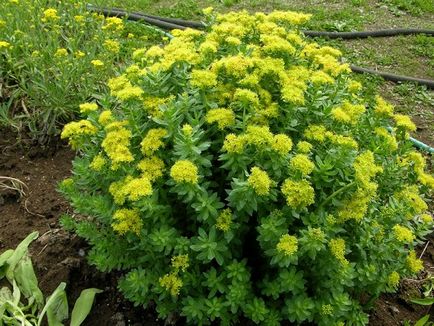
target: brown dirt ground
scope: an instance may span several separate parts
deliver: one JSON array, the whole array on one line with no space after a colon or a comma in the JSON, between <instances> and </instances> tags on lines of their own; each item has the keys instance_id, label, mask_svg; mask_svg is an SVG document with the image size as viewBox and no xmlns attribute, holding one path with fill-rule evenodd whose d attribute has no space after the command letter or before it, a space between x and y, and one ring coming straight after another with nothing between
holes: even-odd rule
<instances>
[{"instance_id":1,"label":"brown dirt ground","mask_svg":"<svg viewBox=\"0 0 434 326\"><path fill-rule=\"evenodd\" d=\"M157 322L155 314L132 306L116 291L117 273L102 274L87 264L83 256L88 246L79 238L62 230L59 224L59 217L64 213L71 212L71 208L56 190L57 183L70 175L71 163L74 153L62 145L55 149L36 149L26 150L13 145L15 139L13 134L0 130L0 176L14 177L26 183L25 196L20 198L17 192L0 190L0 252L14 247L31 232L35 230L39 231L41 237L31 245L30 251L41 288L45 295L49 295L60 282L66 282L70 305L74 303L81 290L88 287L96 287L104 290L103 294L98 294L93 309L84 324L88 326L111 325L118 326L135 325L163 325L163 322ZM377 301L371 315L370 326L383 326L401 325L404 320L415 321L429 313L434 321L434 309L409 303L407 298L420 295L420 282L408 280L403 282L397 294L384 295ZM434 237L431 237L423 257L427 271L434 272ZM421 280L427 274L418 276Z\"/></svg>"}]
</instances>

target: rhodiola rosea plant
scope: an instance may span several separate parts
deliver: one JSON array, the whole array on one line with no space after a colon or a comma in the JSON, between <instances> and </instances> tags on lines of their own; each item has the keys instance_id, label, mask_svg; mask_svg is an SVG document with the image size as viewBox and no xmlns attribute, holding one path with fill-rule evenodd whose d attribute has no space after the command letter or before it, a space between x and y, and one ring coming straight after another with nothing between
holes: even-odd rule
<instances>
[{"instance_id":1,"label":"rhodiola rosea plant","mask_svg":"<svg viewBox=\"0 0 434 326\"><path fill-rule=\"evenodd\" d=\"M408 117L393 112L393 107L380 97L364 98L360 96L362 85L352 79L348 65L341 63L339 50L307 41L297 27L309 19L307 14L275 11L269 14L231 13L209 17L209 28L205 33L193 30L174 31L174 38L166 45L137 50L134 54L135 63L121 75L108 81L111 93L94 103L85 103L80 106L84 119L65 126L62 134L78 152L73 165L73 177L61 183L61 190L85 219L64 218L64 225L86 239L92 246L88 259L104 272L115 269L125 271L118 288L135 304L146 306L153 302L161 318L176 315L184 316L188 324L205 325L215 321L227 326L245 318L262 325L279 325L284 321L299 323L310 320L320 325L364 325L369 320L363 305L383 292L396 290L400 279L415 274L423 268L413 249L432 229L433 224L426 202L432 194L434 178L426 172L423 156L412 149L407 135L416 128Z\"/></svg>"}]
</instances>

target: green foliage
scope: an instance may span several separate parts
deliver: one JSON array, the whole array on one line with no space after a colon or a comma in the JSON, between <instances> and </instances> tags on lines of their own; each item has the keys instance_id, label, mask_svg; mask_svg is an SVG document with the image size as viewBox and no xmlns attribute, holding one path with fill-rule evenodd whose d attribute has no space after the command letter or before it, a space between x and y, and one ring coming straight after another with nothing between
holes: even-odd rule
<instances>
[{"instance_id":1,"label":"green foliage","mask_svg":"<svg viewBox=\"0 0 434 326\"><path fill-rule=\"evenodd\" d=\"M124 58L138 43L142 44L146 37L155 38L145 26L120 23L115 25L100 15L89 13L84 2L71 0L63 1L31 1L27 0L13 1L6 0L0 2L0 78L2 85L0 93L0 125L12 127L24 134L28 132L33 139L43 143L58 135L59 129L66 123L77 117L79 104L105 91L106 87L103 81L114 75L116 70L125 64Z\"/></svg>"},{"instance_id":2,"label":"green foliage","mask_svg":"<svg viewBox=\"0 0 434 326\"><path fill-rule=\"evenodd\" d=\"M416 128L409 118L393 112L393 106L374 94L375 80L365 93L361 84L352 79L348 66L340 61L341 52L331 47L308 43L297 27L310 16L291 12L250 15L244 12L224 14L217 22L212 14L208 18L209 28L206 33L190 30L173 32L176 37L162 47L156 46L136 50L133 54L135 62L121 75L108 81L110 92L83 112L83 119L66 125L62 134L80 154L74 159L72 178L62 181L60 188L77 212L88 216L80 219L63 218L64 225L86 239L93 247L88 260L102 270L118 269L125 273L118 285L122 292L137 305L147 306L153 302L161 319L177 313L193 325L207 325L213 322L230 325L245 317L257 324L277 325L285 321L297 323L311 322L321 325L365 325L369 320L360 300L395 291L400 279L419 272L423 267L413 248L434 228L426 203L432 194L434 178L426 172L424 157L412 149L408 136Z\"/></svg>"},{"instance_id":3,"label":"green foliage","mask_svg":"<svg viewBox=\"0 0 434 326\"><path fill-rule=\"evenodd\" d=\"M31 260L28 254L28 247L32 241L38 237L38 232L33 232L20 243L15 250L8 250L0 255L0 280L6 277L12 288L5 286L0 289L0 325L27 326L40 326L44 321L45 315L49 326L61 326L63 321L69 318L68 309L68 303L65 290L66 284L62 282L45 301L43 295L38 286L38 282L34 272ZM82 291L73 308L70 325L75 326L80 326L89 313L91 309L95 294L103 291L91 288Z\"/></svg>"}]
</instances>

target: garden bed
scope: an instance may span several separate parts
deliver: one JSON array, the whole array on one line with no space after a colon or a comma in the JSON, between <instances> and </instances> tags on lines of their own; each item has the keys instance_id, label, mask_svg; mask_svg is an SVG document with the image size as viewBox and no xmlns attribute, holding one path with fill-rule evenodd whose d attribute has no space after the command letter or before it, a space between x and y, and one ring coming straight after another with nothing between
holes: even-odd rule
<instances>
[{"instance_id":1,"label":"garden bed","mask_svg":"<svg viewBox=\"0 0 434 326\"><path fill-rule=\"evenodd\" d=\"M57 147L24 149L15 144L15 134L0 129L0 175L17 178L25 183L27 187L23 189L26 195L20 198L18 192L8 191L0 191L0 252L14 247L30 233L35 230L39 231L41 237L31 245L30 251L42 291L48 296L62 280L67 283L67 290L72 304L78 296L80 291L88 287L95 287L105 290L102 294L97 295L95 304L84 325L163 325L164 322L156 322L156 315L152 310L146 313L126 301L116 289L117 277L116 273L102 274L87 264L84 256L87 249L86 243L75 235L65 232L59 224L59 217L66 213L72 213L72 209L56 190L57 183L70 175L71 163L74 153L61 143ZM409 303L406 299L417 296L420 292L419 282L404 280L396 295L384 295L375 303L375 307L371 314L370 325L401 325L405 320L414 321L429 313L434 321L434 309ZM426 271L434 271L434 238L432 235L423 256ZM177 324L183 324L180 320Z\"/></svg>"}]
</instances>

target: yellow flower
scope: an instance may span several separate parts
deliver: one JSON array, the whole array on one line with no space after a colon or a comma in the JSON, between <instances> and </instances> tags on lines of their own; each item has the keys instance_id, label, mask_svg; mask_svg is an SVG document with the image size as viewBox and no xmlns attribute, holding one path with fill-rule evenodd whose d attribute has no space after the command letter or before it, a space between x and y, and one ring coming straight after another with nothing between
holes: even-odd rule
<instances>
[{"instance_id":1,"label":"yellow flower","mask_svg":"<svg viewBox=\"0 0 434 326\"><path fill-rule=\"evenodd\" d=\"M172 166L170 172L170 176L178 183L185 182L193 184L197 184L198 180L198 169L196 165L190 161L186 160L179 160Z\"/></svg>"},{"instance_id":2,"label":"yellow flower","mask_svg":"<svg viewBox=\"0 0 434 326\"><path fill-rule=\"evenodd\" d=\"M6 49L11 48L11 44L8 42L4 41L0 41L0 49L4 48Z\"/></svg>"},{"instance_id":3,"label":"yellow flower","mask_svg":"<svg viewBox=\"0 0 434 326\"><path fill-rule=\"evenodd\" d=\"M101 28L104 30L120 31L123 30L124 26L122 19L121 19L117 17L109 17L105 19L105 25Z\"/></svg>"},{"instance_id":4,"label":"yellow flower","mask_svg":"<svg viewBox=\"0 0 434 326\"><path fill-rule=\"evenodd\" d=\"M416 126L411 120L409 116L400 114L397 114L393 115L393 119L394 119L398 128L401 128L407 131L416 131Z\"/></svg>"},{"instance_id":5,"label":"yellow flower","mask_svg":"<svg viewBox=\"0 0 434 326\"><path fill-rule=\"evenodd\" d=\"M71 122L65 125L61 134L61 139L69 138L69 142L71 146L75 148L76 142L76 137L78 137L82 135L92 135L96 133L97 129L90 121L86 120L82 120L75 122Z\"/></svg>"},{"instance_id":6,"label":"yellow flower","mask_svg":"<svg viewBox=\"0 0 434 326\"><path fill-rule=\"evenodd\" d=\"M85 56L85 53L79 50L75 52L75 56L76 58L80 58Z\"/></svg>"},{"instance_id":7,"label":"yellow flower","mask_svg":"<svg viewBox=\"0 0 434 326\"><path fill-rule=\"evenodd\" d=\"M137 166L138 169L142 171L143 175L144 176L145 176L152 182L157 179L163 175L163 171L165 166L163 161L159 158L155 156L150 156L152 157L145 158L140 161Z\"/></svg>"},{"instance_id":8,"label":"yellow flower","mask_svg":"<svg viewBox=\"0 0 434 326\"><path fill-rule=\"evenodd\" d=\"M208 15L208 16L212 14L214 9L213 7L206 7L208 8L204 8L202 11L202 12L204 15Z\"/></svg>"},{"instance_id":9,"label":"yellow flower","mask_svg":"<svg viewBox=\"0 0 434 326\"><path fill-rule=\"evenodd\" d=\"M164 276L159 278L159 284L168 291L169 291L172 296L176 296L178 295L183 284L182 280L179 278L176 272L172 272L172 273L164 275Z\"/></svg>"},{"instance_id":10,"label":"yellow flower","mask_svg":"<svg viewBox=\"0 0 434 326\"><path fill-rule=\"evenodd\" d=\"M43 16L41 20L44 22L52 21L56 21L60 19L59 18L57 10L52 8L48 8L43 12Z\"/></svg>"},{"instance_id":11,"label":"yellow flower","mask_svg":"<svg viewBox=\"0 0 434 326\"><path fill-rule=\"evenodd\" d=\"M191 76L190 83L191 85L198 88L203 89L211 88L217 85L217 76L214 72L207 70L200 70L194 69L191 73L190 78Z\"/></svg>"},{"instance_id":12,"label":"yellow flower","mask_svg":"<svg viewBox=\"0 0 434 326\"><path fill-rule=\"evenodd\" d=\"M108 39L104 41L104 47L109 51L116 54L119 53L120 49L120 45L118 41Z\"/></svg>"},{"instance_id":13,"label":"yellow flower","mask_svg":"<svg viewBox=\"0 0 434 326\"><path fill-rule=\"evenodd\" d=\"M270 21L277 22L287 23L295 25L298 25L303 24L309 20L312 16L311 14L305 14L297 12L289 11L273 11L267 16Z\"/></svg>"},{"instance_id":14,"label":"yellow flower","mask_svg":"<svg viewBox=\"0 0 434 326\"><path fill-rule=\"evenodd\" d=\"M366 191L362 189L358 189L351 197L343 202L341 207L338 211L337 214L340 222L344 222L351 219L358 221L362 220L366 213L368 208L368 205L372 198Z\"/></svg>"},{"instance_id":15,"label":"yellow flower","mask_svg":"<svg viewBox=\"0 0 434 326\"><path fill-rule=\"evenodd\" d=\"M372 178L374 178L377 173L382 173L384 169L380 166L375 165L375 161L373 153L370 151L366 151L358 155L355 159L353 166L355 170L355 179L359 182L366 188L370 188L370 182Z\"/></svg>"},{"instance_id":16,"label":"yellow flower","mask_svg":"<svg viewBox=\"0 0 434 326\"><path fill-rule=\"evenodd\" d=\"M407 266L411 273L417 273L423 269L423 264L422 260L418 259L414 250L411 250L408 255L406 261Z\"/></svg>"},{"instance_id":17,"label":"yellow flower","mask_svg":"<svg viewBox=\"0 0 434 326\"><path fill-rule=\"evenodd\" d=\"M403 243L411 243L414 241L415 237L412 231L406 227L400 225L396 225L393 227L394 235L397 240Z\"/></svg>"},{"instance_id":18,"label":"yellow flower","mask_svg":"<svg viewBox=\"0 0 434 326\"><path fill-rule=\"evenodd\" d=\"M351 80L348 84L348 89L350 93L356 93L362 89L362 85L361 83L357 81Z\"/></svg>"},{"instance_id":19,"label":"yellow flower","mask_svg":"<svg viewBox=\"0 0 434 326\"><path fill-rule=\"evenodd\" d=\"M55 52L54 57L60 57L67 56L68 52L65 48L61 48L59 49Z\"/></svg>"},{"instance_id":20,"label":"yellow flower","mask_svg":"<svg viewBox=\"0 0 434 326\"><path fill-rule=\"evenodd\" d=\"M271 144L271 148L278 153L283 156L289 153L289 152L292 148L293 144L292 141L287 135L283 134L278 134L274 136Z\"/></svg>"},{"instance_id":21,"label":"yellow flower","mask_svg":"<svg viewBox=\"0 0 434 326\"><path fill-rule=\"evenodd\" d=\"M132 137L131 131L125 128L121 127L108 132L101 145L112 162L112 169L115 170L117 169L120 163L125 163L130 162L134 160L133 156L129 149L130 142L130 138Z\"/></svg>"},{"instance_id":22,"label":"yellow flower","mask_svg":"<svg viewBox=\"0 0 434 326\"><path fill-rule=\"evenodd\" d=\"M101 112L99 116L98 121L101 125L105 126L111 122L113 121L113 119L112 112L109 110L105 110Z\"/></svg>"},{"instance_id":23,"label":"yellow flower","mask_svg":"<svg viewBox=\"0 0 434 326\"><path fill-rule=\"evenodd\" d=\"M388 148L389 148L394 151L398 149L398 144L395 137L389 133L387 129L383 127L379 127L374 129L375 134L382 138L386 143Z\"/></svg>"},{"instance_id":24,"label":"yellow flower","mask_svg":"<svg viewBox=\"0 0 434 326\"><path fill-rule=\"evenodd\" d=\"M245 138L246 143L260 147L263 146L269 146L273 143L274 137L267 126L262 126L248 125L247 128Z\"/></svg>"},{"instance_id":25,"label":"yellow flower","mask_svg":"<svg viewBox=\"0 0 434 326\"><path fill-rule=\"evenodd\" d=\"M425 212L428 208L428 207L424 200L420 197L417 185L413 185L411 186L406 186L402 190L395 194L395 198L403 203L406 207L411 208L413 212L408 214L406 218L411 218L415 214L419 214Z\"/></svg>"},{"instance_id":26,"label":"yellow flower","mask_svg":"<svg viewBox=\"0 0 434 326\"><path fill-rule=\"evenodd\" d=\"M301 141L297 143L297 148L298 152L302 153L307 154L312 150L313 146L309 142L303 141Z\"/></svg>"},{"instance_id":27,"label":"yellow flower","mask_svg":"<svg viewBox=\"0 0 434 326\"><path fill-rule=\"evenodd\" d=\"M314 72L313 72L309 80L315 85L330 84L332 84L336 81L331 76L323 71L319 70Z\"/></svg>"},{"instance_id":28,"label":"yellow flower","mask_svg":"<svg viewBox=\"0 0 434 326\"><path fill-rule=\"evenodd\" d=\"M166 130L162 128L156 128L154 129L150 129L147 133L145 137L143 139L141 143L141 149L143 154L149 156L156 152L159 148L164 147L164 143L162 140L167 134Z\"/></svg>"},{"instance_id":29,"label":"yellow flower","mask_svg":"<svg viewBox=\"0 0 434 326\"><path fill-rule=\"evenodd\" d=\"M348 264L348 260L345 257L345 240L340 238L336 238L338 239L331 239L329 243L329 247L334 257L344 266Z\"/></svg>"},{"instance_id":30,"label":"yellow flower","mask_svg":"<svg viewBox=\"0 0 434 326\"><path fill-rule=\"evenodd\" d=\"M182 270L184 273L189 266L189 258L187 254L183 254L185 255L180 255L172 257L171 260L172 267L177 271L178 271Z\"/></svg>"},{"instance_id":31,"label":"yellow flower","mask_svg":"<svg viewBox=\"0 0 434 326\"><path fill-rule=\"evenodd\" d=\"M235 116L234 112L230 109L227 109L221 108L219 109L212 109L208 111L205 118L207 122L211 124L216 122L218 126L218 129L222 130L227 127L231 126L235 124Z\"/></svg>"},{"instance_id":32,"label":"yellow flower","mask_svg":"<svg viewBox=\"0 0 434 326\"><path fill-rule=\"evenodd\" d=\"M104 62L100 61L102 60L95 59L97 60L91 60L91 64L96 68L102 68L104 66Z\"/></svg>"},{"instance_id":33,"label":"yellow flower","mask_svg":"<svg viewBox=\"0 0 434 326\"><path fill-rule=\"evenodd\" d=\"M286 196L287 205L293 208L303 208L308 206L314 203L315 192L311 185L308 181L304 180L298 181L294 181L290 179L286 179L283 183L281 187L281 192Z\"/></svg>"},{"instance_id":34,"label":"yellow flower","mask_svg":"<svg viewBox=\"0 0 434 326\"><path fill-rule=\"evenodd\" d=\"M347 101L344 101L339 107L333 108L331 112L333 119L339 121L339 122L348 123L354 125L355 125L360 117L364 112L365 114L366 109L363 105L355 104L353 104Z\"/></svg>"},{"instance_id":35,"label":"yellow flower","mask_svg":"<svg viewBox=\"0 0 434 326\"><path fill-rule=\"evenodd\" d=\"M235 92L234 95L234 99L235 101L239 101L244 104L246 105L259 106L259 99L257 94L251 90L238 88Z\"/></svg>"},{"instance_id":36,"label":"yellow flower","mask_svg":"<svg viewBox=\"0 0 434 326\"><path fill-rule=\"evenodd\" d=\"M103 155L101 153L94 157L90 165L88 166L92 169L96 171L100 171L106 163L106 161Z\"/></svg>"},{"instance_id":37,"label":"yellow flower","mask_svg":"<svg viewBox=\"0 0 434 326\"><path fill-rule=\"evenodd\" d=\"M75 15L74 18L75 21L79 23L80 23L84 22L85 18L83 15Z\"/></svg>"},{"instance_id":38,"label":"yellow flower","mask_svg":"<svg viewBox=\"0 0 434 326\"><path fill-rule=\"evenodd\" d=\"M428 224L433 222L433 217L431 215L427 214L422 214L421 213L420 218L424 223Z\"/></svg>"},{"instance_id":39,"label":"yellow flower","mask_svg":"<svg viewBox=\"0 0 434 326\"><path fill-rule=\"evenodd\" d=\"M381 97L377 95L375 99L376 99L376 106L374 112L380 116L391 117L393 116L393 111L394 109L392 105L387 102Z\"/></svg>"},{"instance_id":40,"label":"yellow flower","mask_svg":"<svg viewBox=\"0 0 434 326\"><path fill-rule=\"evenodd\" d=\"M139 215L139 211L136 209L120 209L114 212L112 226L115 231L122 235L130 231L139 235L142 227L142 221Z\"/></svg>"},{"instance_id":41,"label":"yellow flower","mask_svg":"<svg viewBox=\"0 0 434 326\"><path fill-rule=\"evenodd\" d=\"M185 136L189 137L191 136L193 131L193 127L189 124L184 124L182 127L182 132Z\"/></svg>"},{"instance_id":42,"label":"yellow flower","mask_svg":"<svg viewBox=\"0 0 434 326\"><path fill-rule=\"evenodd\" d=\"M80 113L84 114L88 114L89 113L97 110L98 109L98 105L95 103L84 103L79 105L80 111Z\"/></svg>"},{"instance_id":43,"label":"yellow flower","mask_svg":"<svg viewBox=\"0 0 434 326\"><path fill-rule=\"evenodd\" d=\"M322 125L311 125L307 127L304 132L305 137L310 140L314 140L320 142L324 142L326 138L326 132L327 132L326 128Z\"/></svg>"},{"instance_id":44,"label":"yellow flower","mask_svg":"<svg viewBox=\"0 0 434 326\"><path fill-rule=\"evenodd\" d=\"M301 172L303 176L309 175L314 169L315 165L309 158L306 154L296 154L290 161L290 167L295 170Z\"/></svg>"},{"instance_id":45,"label":"yellow flower","mask_svg":"<svg viewBox=\"0 0 434 326\"><path fill-rule=\"evenodd\" d=\"M144 197L150 196L153 192L150 180L145 176L141 176L143 177L132 179L125 184L124 187L123 191L127 196L128 194L128 199L131 201L136 201Z\"/></svg>"},{"instance_id":46,"label":"yellow flower","mask_svg":"<svg viewBox=\"0 0 434 326\"><path fill-rule=\"evenodd\" d=\"M226 135L223 145L222 149L225 151L229 153L236 153L238 154L242 152L244 148L245 142L245 137L240 136L236 136L236 135L231 133L231 134Z\"/></svg>"},{"instance_id":47,"label":"yellow flower","mask_svg":"<svg viewBox=\"0 0 434 326\"><path fill-rule=\"evenodd\" d=\"M251 173L247 180L249 185L251 186L258 195L263 196L269 194L270 187L272 183L272 180L271 180L266 172L257 167L253 167L251 170Z\"/></svg>"},{"instance_id":48,"label":"yellow flower","mask_svg":"<svg viewBox=\"0 0 434 326\"><path fill-rule=\"evenodd\" d=\"M224 232L226 232L229 230L232 223L232 212L228 207L221 212L217 218L216 223L216 228Z\"/></svg>"},{"instance_id":49,"label":"yellow flower","mask_svg":"<svg viewBox=\"0 0 434 326\"><path fill-rule=\"evenodd\" d=\"M397 288L398 284L399 286L400 276L398 272L394 271L388 276L388 280L387 282L388 286L392 287L393 288Z\"/></svg>"},{"instance_id":50,"label":"yellow flower","mask_svg":"<svg viewBox=\"0 0 434 326\"><path fill-rule=\"evenodd\" d=\"M141 88L137 86L128 85L122 89L118 90L115 95L120 99L124 101L128 100L137 99L141 99L141 97L144 92Z\"/></svg>"},{"instance_id":51,"label":"yellow flower","mask_svg":"<svg viewBox=\"0 0 434 326\"><path fill-rule=\"evenodd\" d=\"M277 244L276 248L278 251L282 253L286 256L290 256L297 252L298 248L298 241L296 237L294 236L290 236L289 234L285 234L280 237L278 244L277 242Z\"/></svg>"},{"instance_id":52,"label":"yellow flower","mask_svg":"<svg viewBox=\"0 0 434 326\"><path fill-rule=\"evenodd\" d=\"M332 316L334 311L333 307L329 304L323 304L321 307L321 309L320 314L324 316ZM338 326L337 324L336 326Z\"/></svg>"}]
</instances>

